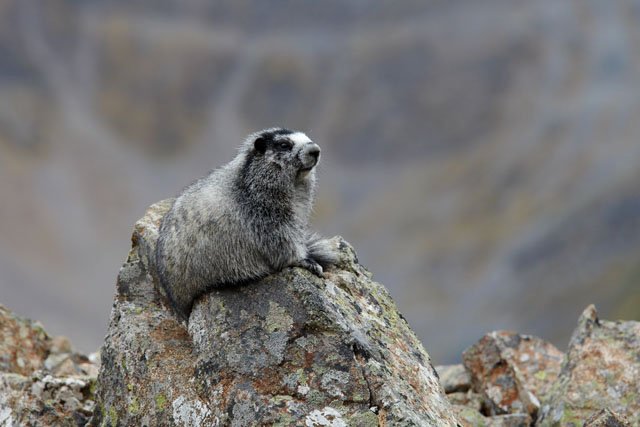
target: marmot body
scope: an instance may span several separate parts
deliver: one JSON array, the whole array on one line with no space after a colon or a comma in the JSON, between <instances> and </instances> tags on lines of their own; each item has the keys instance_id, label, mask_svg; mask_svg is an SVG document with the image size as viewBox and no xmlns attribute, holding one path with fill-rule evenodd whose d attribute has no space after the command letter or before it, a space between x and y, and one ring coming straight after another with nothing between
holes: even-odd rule
<instances>
[{"instance_id":1,"label":"marmot body","mask_svg":"<svg viewBox=\"0 0 640 427\"><path fill-rule=\"evenodd\" d=\"M195 298L212 288L243 283L260 278L289 266L300 266L322 276L322 267L336 262L336 256L327 241L309 231L308 225L315 189L315 167L319 159L320 148L303 133L275 127L250 135L241 147L238 155L229 163L192 183L175 200L160 226L156 257L159 279L175 309L187 320Z\"/></svg>"}]
</instances>

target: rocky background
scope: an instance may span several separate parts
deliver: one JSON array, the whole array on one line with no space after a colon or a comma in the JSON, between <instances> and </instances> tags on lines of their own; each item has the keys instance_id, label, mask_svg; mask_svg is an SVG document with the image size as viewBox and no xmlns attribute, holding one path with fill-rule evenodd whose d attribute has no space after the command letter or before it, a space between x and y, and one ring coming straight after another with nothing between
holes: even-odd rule
<instances>
[{"instance_id":1,"label":"rocky background","mask_svg":"<svg viewBox=\"0 0 640 427\"><path fill-rule=\"evenodd\" d=\"M128 275L134 262L125 263L120 283L130 285L119 290L104 351L105 364L97 353L86 356L75 352L67 337L50 337L39 323L17 316L0 304L0 426L81 426L86 424L112 426L141 422L193 426L223 423L245 425L258 419L279 419L284 426L302 418L308 426L345 426L374 427L388 420L397 423L399 416L407 416L405 425L452 425L452 416L463 427L518 427L535 426L636 427L640 425L640 322L611 322L598 319L594 306L590 306L582 313L566 354L540 338L506 331L488 333L463 353L464 364L435 366L436 373L425 372L427 380L416 378L405 382L401 376L388 377L386 384L357 381L349 376L353 371L327 369L327 362L343 368L345 363L363 367L370 363L361 348L353 358L338 354L326 361L310 358L308 367L288 371L296 344L285 350L287 362L281 371L287 383L280 384L272 379L273 370L264 370L262 375L231 357L223 373L209 359L219 357L201 347L199 362L187 331L155 302L152 288L143 275ZM361 379L381 379L388 367L416 368L415 360L406 365L402 358L382 364L374 372L363 369ZM393 411L385 412L380 391L381 384L389 391L409 393L402 405L392 405ZM254 338L279 339L274 323L252 320ZM433 369L428 356L420 344L412 340L411 347L376 346L376 350L413 351L425 357L418 365ZM383 319L396 316L392 303L376 317ZM133 339L150 330L154 331L141 345ZM237 335L224 344L232 348L238 344ZM267 408L256 405L271 393ZM207 319L202 317L193 324L200 328ZM304 342L298 338L299 344L313 347L313 340ZM309 406L326 404L329 397L328 406L311 410ZM421 394L414 394L418 383L424 387ZM220 303L219 295L214 295L208 300ZM204 312L213 307L206 301ZM260 396L251 385L259 385ZM431 405L426 411L421 402ZM348 285L359 287L357 280ZM411 331L400 325L410 337ZM440 386L431 381L438 377Z\"/></svg>"},{"instance_id":2,"label":"rocky background","mask_svg":"<svg viewBox=\"0 0 640 427\"><path fill-rule=\"evenodd\" d=\"M138 425L214 426L291 425L347 427L404 426L524 427L531 426L640 427L640 321L602 321L592 304L581 314L566 353L540 338L507 331L491 331L462 353L463 365L435 366L382 284L374 282L370 273L359 264L354 249L339 236L331 240L340 254L340 263L326 271L323 280L300 268L290 268L244 287L214 290L196 301L188 323L180 321L171 311L157 281L153 259L159 221L170 205L167 200L153 205L135 225L131 249L119 273L109 326L100 354L85 355L75 352L66 337L50 337L39 323L18 317L0 304L0 427L19 425L101 426Z\"/></svg>"},{"instance_id":3,"label":"rocky background","mask_svg":"<svg viewBox=\"0 0 640 427\"><path fill-rule=\"evenodd\" d=\"M161 2L112 0L4 0L0 4L0 284L3 302L22 314L44 321L53 332L68 334L83 352L93 352L103 341L113 294L113 280L131 225L151 202L170 196L194 178L230 159L239 141L250 131L277 124L305 130L324 148L315 224L326 234L341 234L358 248L360 259L389 290L437 363L459 362L461 351L490 329L511 329L546 337L563 351L580 310L595 302L604 318L640 319L640 1L500 0L442 0L401 2L363 1L288 2L167 0Z\"/></svg>"},{"instance_id":4,"label":"rocky background","mask_svg":"<svg viewBox=\"0 0 640 427\"><path fill-rule=\"evenodd\" d=\"M75 351L69 339L63 336L51 337L40 323L18 316L0 304L0 427L29 426L72 426L85 425L94 413L95 403L96 380L100 366L100 353L93 353L88 356Z\"/></svg>"}]
</instances>

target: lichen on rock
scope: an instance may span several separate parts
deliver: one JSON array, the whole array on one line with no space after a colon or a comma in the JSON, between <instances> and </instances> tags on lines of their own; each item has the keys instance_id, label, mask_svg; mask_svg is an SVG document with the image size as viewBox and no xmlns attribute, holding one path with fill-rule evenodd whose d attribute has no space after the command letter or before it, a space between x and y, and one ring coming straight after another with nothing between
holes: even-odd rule
<instances>
[{"instance_id":1,"label":"lichen on rock","mask_svg":"<svg viewBox=\"0 0 640 427\"><path fill-rule=\"evenodd\" d=\"M373 426L378 425L455 426L457 422L426 352L382 285L371 280L371 275L357 262L354 250L341 237L331 240L341 254L341 262L321 279L303 269L290 268L245 286L213 290L196 301L188 325L180 321L169 308L155 277L154 255L158 224L171 201L164 201L152 206L135 226L132 249L119 275L109 329L102 352L103 365L98 380L98 406L91 425L282 425Z\"/></svg>"}]
</instances>

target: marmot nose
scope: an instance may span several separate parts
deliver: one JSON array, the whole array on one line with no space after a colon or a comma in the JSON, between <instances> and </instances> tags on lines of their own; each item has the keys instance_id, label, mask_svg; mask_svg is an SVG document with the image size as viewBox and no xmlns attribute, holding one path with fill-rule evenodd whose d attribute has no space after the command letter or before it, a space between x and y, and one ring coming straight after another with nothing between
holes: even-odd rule
<instances>
[{"instance_id":1,"label":"marmot nose","mask_svg":"<svg viewBox=\"0 0 640 427\"><path fill-rule=\"evenodd\" d=\"M307 154L311 156L315 159L317 160L319 156L320 152L320 150L319 146L318 146L314 144L314 145L310 147L307 151Z\"/></svg>"}]
</instances>

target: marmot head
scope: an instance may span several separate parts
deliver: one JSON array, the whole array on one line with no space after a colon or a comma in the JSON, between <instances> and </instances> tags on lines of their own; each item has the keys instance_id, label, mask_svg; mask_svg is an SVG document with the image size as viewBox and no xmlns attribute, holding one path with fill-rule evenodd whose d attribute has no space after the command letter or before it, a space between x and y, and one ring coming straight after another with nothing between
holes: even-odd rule
<instances>
[{"instance_id":1,"label":"marmot head","mask_svg":"<svg viewBox=\"0 0 640 427\"><path fill-rule=\"evenodd\" d=\"M316 144L304 133L281 128L271 128L252 134L245 143L245 147L251 159L260 162L263 168L289 175L297 180L307 178L319 161L320 155L320 147Z\"/></svg>"}]
</instances>

